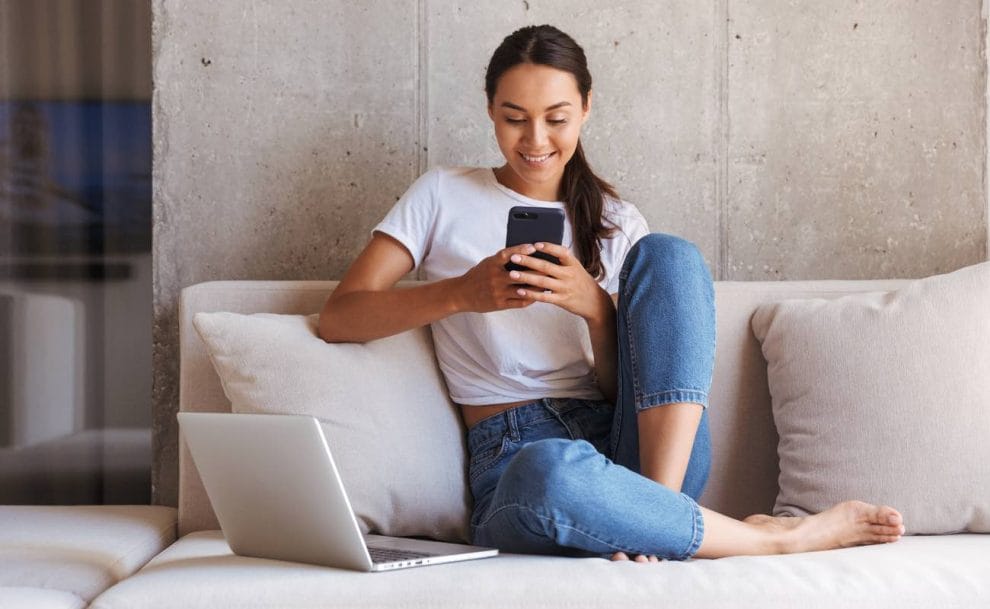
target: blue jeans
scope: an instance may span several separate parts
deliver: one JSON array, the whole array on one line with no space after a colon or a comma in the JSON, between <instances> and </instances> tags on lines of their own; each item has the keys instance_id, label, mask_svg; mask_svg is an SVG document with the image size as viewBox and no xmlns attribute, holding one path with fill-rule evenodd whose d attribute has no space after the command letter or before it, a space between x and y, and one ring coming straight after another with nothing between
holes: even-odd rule
<instances>
[{"instance_id":1,"label":"blue jeans","mask_svg":"<svg viewBox=\"0 0 990 609\"><path fill-rule=\"evenodd\" d=\"M618 393L615 406L606 400L546 397L480 420L468 432L469 480L474 502L471 525L472 543L518 553L610 557L616 551L680 560L693 557L703 540L704 522L697 502L707 481L710 465L710 439L707 409L714 364L715 342L714 291L711 276L699 250L687 240L655 232L640 239L629 252L621 270L617 318L618 362ZM637 412L675 402L694 402L705 406L681 491L676 492L640 474Z\"/></svg>"}]
</instances>

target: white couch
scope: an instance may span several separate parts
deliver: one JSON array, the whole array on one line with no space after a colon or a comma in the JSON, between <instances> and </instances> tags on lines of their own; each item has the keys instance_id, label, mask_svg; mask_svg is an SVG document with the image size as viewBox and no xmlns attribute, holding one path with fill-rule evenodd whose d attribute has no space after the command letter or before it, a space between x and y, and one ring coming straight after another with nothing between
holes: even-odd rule
<instances>
[{"instance_id":1,"label":"white couch","mask_svg":"<svg viewBox=\"0 0 990 609\"><path fill-rule=\"evenodd\" d=\"M186 447L180 445L179 538L135 573L103 591L90 606L99 609L134 609L158 607L630 607L634 606L705 607L990 607L990 535L907 536L897 543L801 554L646 564L601 559L536 556L503 553L497 558L371 574L232 555L224 540ZM701 504L735 517L772 510L777 492L777 436L772 419L765 360L750 327L750 318L758 304L786 298L835 297L853 292L897 289L907 280L862 281L715 282L718 325L716 363L711 398L713 470ZM218 311L308 314L319 310L336 282L296 281L231 281L203 283L183 289L180 308L181 379L180 410L230 412L230 406L191 319L197 311Z\"/></svg>"}]
</instances>

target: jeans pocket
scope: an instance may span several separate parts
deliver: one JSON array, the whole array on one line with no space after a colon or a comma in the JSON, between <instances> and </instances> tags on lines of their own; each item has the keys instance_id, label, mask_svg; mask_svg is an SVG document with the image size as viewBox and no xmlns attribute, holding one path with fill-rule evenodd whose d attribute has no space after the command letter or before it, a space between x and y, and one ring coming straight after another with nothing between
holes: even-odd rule
<instances>
[{"instance_id":1,"label":"jeans pocket","mask_svg":"<svg viewBox=\"0 0 990 609\"><path fill-rule=\"evenodd\" d=\"M471 455L469 463L469 480L473 482L479 476L493 466L502 456L505 452L510 440L508 432L498 436L494 437L480 446Z\"/></svg>"}]
</instances>

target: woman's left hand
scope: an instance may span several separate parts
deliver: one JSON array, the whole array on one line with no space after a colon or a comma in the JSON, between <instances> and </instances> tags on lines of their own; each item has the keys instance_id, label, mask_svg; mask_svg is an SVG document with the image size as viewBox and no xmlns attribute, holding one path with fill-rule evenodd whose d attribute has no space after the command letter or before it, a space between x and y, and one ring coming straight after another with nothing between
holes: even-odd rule
<instances>
[{"instance_id":1,"label":"woman's left hand","mask_svg":"<svg viewBox=\"0 0 990 609\"><path fill-rule=\"evenodd\" d=\"M510 277L521 284L527 284L536 289L528 289L520 285L517 290L518 294L536 301L554 304L590 322L597 322L605 317L605 307L613 307L612 301L608 294L588 273L578 259L574 257L568 249L554 243L536 243L536 249L560 259L559 265L535 257L518 254L512 256L511 261L532 270L528 271L510 271Z\"/></svg>"}]
</instances>

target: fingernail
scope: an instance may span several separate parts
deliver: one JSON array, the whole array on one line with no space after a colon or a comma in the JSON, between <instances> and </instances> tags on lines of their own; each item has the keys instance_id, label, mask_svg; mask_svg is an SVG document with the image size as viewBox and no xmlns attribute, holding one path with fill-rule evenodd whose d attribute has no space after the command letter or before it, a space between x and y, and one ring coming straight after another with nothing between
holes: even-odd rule
<instances>
[{"instance_id":1,"label":"fingernail","mask_svg":"<svg viewBox=\"0 0 990 609\"><path fill-rule=\"evenodd\" d=\"M513 255L510 259L514 262L519 262L521 261L521 257L518 255Z\"/></svg>"},{"instance_id":2,"label":"fingernail","mask_svg":"<svg viewBox=\"0 0 990 609\"><path fill-rule=\"evenodd\" d=\"M545 246L544 245L543 243L537 243L536 246L536 248L541 249Z\"/></svg>"},{"instance_id":3,"label":"fingernail","mask_svg":"<svg viewBox=\"0 0 990 609\"><path fill-rule=\"evenodd\" d=\"M518 272L514 271L513 271L511 272L510 273L510 277L514 279L518 279L519 277L520 276Z\"/></svg>"},{"instance_id":4,"label":"fingernail","mask_svg":"<svg viewBox=\"0 0 990 609\"><path fill-rule=\"evenodd\" d=\"M517 292L520 296L524 296L526 294L525 290L521 289L518 289Z\"/></svg>"}]
</instances>

